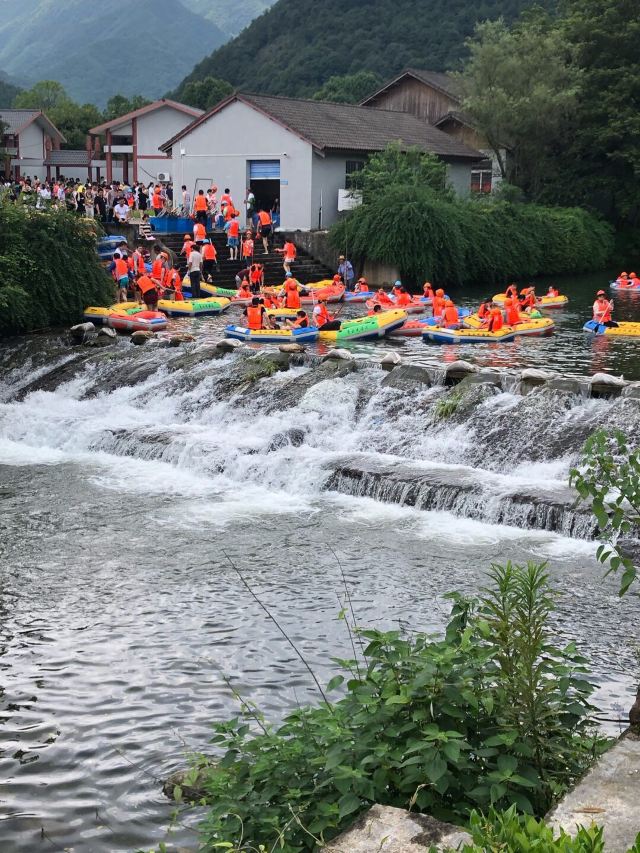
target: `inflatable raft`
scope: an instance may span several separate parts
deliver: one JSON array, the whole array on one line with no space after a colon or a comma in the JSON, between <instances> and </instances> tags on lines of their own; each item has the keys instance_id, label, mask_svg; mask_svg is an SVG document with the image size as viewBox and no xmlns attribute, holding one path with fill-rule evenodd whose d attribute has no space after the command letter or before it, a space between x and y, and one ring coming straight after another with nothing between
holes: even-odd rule
<instances>
[{"instance_id":1,"label":"inflatable raft","mask_svg":"<svg viewBox=\"0 0 640 853\"><path fill-rule=\"evenodd\" d=\"M582 329L585 331L590 332L599 336L616 337L633 337L640 338L640 322L619 322L617 327L608 327L598 323L594 320L586 322Z\"/></svg>"},{"instance_id":2,"label":"inflatable raft","mask_svg":"<svg viewBox=\"0 0 640 853\"><path fill-rule=\"evenodd\" d=\"M306 289L312 288L311 292L300 296L301 303L305 306L308 305L314 305L321 299L325 299L329 303L335 303L342 300L345 292L344 285L334 285L332 282L330 286L323 288L317 288L313 289L311 285L301 285ZM281 296L284 292L283 287L267 287L263 289L265 293L269 293L273 295Z\"/></svg>"},{"instance_id":3,"label":"inflatable raft","mask_svg":"<svg viewBox=\"0 0 640 853\"><path fill-rule=\"evenodd\" d=\"M221 288L206 282L200 282L200 288L201 292L206 294L209 296L221 297L230 299L230 300L237 296L237 289ZM190 287L190 283L187 275L182 285L188 290Z\"/></svg>"},{"instance_id":4,"label":"inflatable raft","mask_svg":"<svg viewBox=\"0 0 640 853\"><path fill-rule=\"evenodd\" d=\"M561 295L556 296L548 296L536 297L536 304L538 308L546 309L559 308L565 307L569 302L568 297ZM499 305L503 305L507 297L505 293L500 293L493 296L493 301Z\"/></svg>"},{"instance_id":5,"label":"inflatable raft","mask_svg":"<svg viewBox=\"0 0 640 853\"><path fill-rule=\"evenodd\" d=\"M380 338L403 325L407 318L407 313L403 310L394 309L369 316L342 321L340 330L332 331L319 331L319 338L320 342L343 343L355 340L368 340Z\"/></svg>"},{"instance_id":6,"label":"inflatable raft","mask_svg":"<svg viewBox=\"0 0 640 853\"><path fill-rule=\"evenodd\" d=\"M106 307L101 307L91 306L84 309L83 314L83 320L86 322L92 322L95 324L106 324L109 318L113 313L124 314L131 314L146 310L145 306L134 302L122 302Z\"/></svg>"},{"instance_id":7,"label":"inflatable raft","mask_svg":"<svg viewBox=\"0 0 640 853\"><path fill-rule=\"evenodd\" d=\"M433 327L438 326L438 319L430 316L429 318L409 319L400 327L392 332L392 336L415 337L419 337L429 327ZM459 316L464 321L470 313L469 309L459 309Z\"/></svg>"},{"instance_id":8,"label":"inflatable raft","mask_svg":"<svg viewBox=\"0 0 640 853\"><path fill-rule=\"evenodd\" d=\"M157 331L165 329L167 325L167 319L165 315L157 311L142 310L137 312L127 313L119 313L115 312L109 315L107 322L108 326L118 331L132 332L135 331Z\"/></svg>"},{"instance_id":9,"label":"inflatable raft","mask_svg":"<svg viewBox=\"0 0 640 853\"><path fill-rule=\"evenodd\" d=\"M610 282L610 288L614 290L630 292L640 292L640 280L637 280L639 284L631 284L631 285L622 283L620 280Z\"/></svg>"},{"instance_id":10,"label":"inflatable raft","mask_svg":"<svg viewBox=\"0 0 640 853\"><path fill-rule=\"evenodd\" d=\"M268 329L254 330L235 325L228 325L225 329L225 336L229 338L233 338L244 341L249 341L261 343L276 343L280 344L289 342L304 343L308 343L315 342L318 338L318 330L314 327L294 329L276 329L272 330Z\"/></svg>"},{"instance_id":11,"label":"inflatable raft","mask_svg":"<svg viewBox=\"0 0 640 853\"><path fill-rule=\"evenodd\" d=\"M344 301L350 304L357 304L366 302L373 299L376 295L374 291L361 291L357 292L346 292L344 296Z\"/></svg>"},{"instance_id":12,"label":"inflatable raft","mask_svg":"<svg viewBox=\"0 0 640 853\"><path fill-rule=\"evenodd\" d=\"M410 305L402 306L396 306L396 300L392 297L390 297L394 304L390 306L380 303L375 298L366 301L367 308L371 311L375 304L381 304L384 310L402 310L410 314L415 314L424 312L428 304L423 297L414 296Z\"/></svg>"},{"instance_id":13,"label":"inflatable raft","mask_svg":"<svg viewBox=\"0 0 640 853\"><path fill-rule=\"evenodd\" d=\"M511 327L518 336L542 336L550 334L555 330L555 322L550 318L532 318L525 314L521 314L522 321ZM482 321L476 313L468 316L463 319L463 324L466 328L473 329L482 329Z\"/></svg>"},{"instance_id":14,"label":"inflatable raft","mask_svg":"<svg viewBox=\"0 0 640 853\"><path fill-rule=\"evenodd\" d=\"M186 301L173 301L164 299L158 301L158 309L169 316L174 317L194 317L219 314L228 309L231 303L230 300L223 298L207 297L207 298L184 300Z\"/></svg>"},{"instance_id":15,"label":"inflatable raft","mask_svg":"<svg viewBox=\"0 0 640 853\"><path fill-rule=\"evenodd\" d=\"M516 335L512 327L504 327L500 331L492 332L485 330L460 329L460 330L445 329L438 327L429 327L424 330L422 335L423 341L444 344L471 343L487 343L506 342L513 341Z\"/></svg>"}]
</instances>

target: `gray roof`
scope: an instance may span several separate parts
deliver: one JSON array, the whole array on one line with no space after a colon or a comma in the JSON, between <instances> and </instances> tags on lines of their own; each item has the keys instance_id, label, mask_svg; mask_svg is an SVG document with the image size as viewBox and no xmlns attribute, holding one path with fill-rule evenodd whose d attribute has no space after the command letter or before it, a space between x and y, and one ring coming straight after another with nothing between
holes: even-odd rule
<instances>
[{"instance_id":1,"label":"gray roof","mask_svg":"<svg viewBox=\"0 0 640 853\"><path fill-rule=\"evenodd\" d=\"M44 166L90 166L90 153L86 150L51 150L44 161Z\"/></svg>"},{"instance_id":2,"label":"gray roof","mask_svg":"<svg viewBox=\"0 0 640 853\"><path fill-rule=\"evenodd\" d=\"M39 110L21 109L0 109L0 121L9 127L6 133L13 135L17 135L26 127L33 122L37 121L45 126L51 136L57 137L60 141L65 142L65 138L47 117L46 115Z\"/></svg>"}]
</instances>

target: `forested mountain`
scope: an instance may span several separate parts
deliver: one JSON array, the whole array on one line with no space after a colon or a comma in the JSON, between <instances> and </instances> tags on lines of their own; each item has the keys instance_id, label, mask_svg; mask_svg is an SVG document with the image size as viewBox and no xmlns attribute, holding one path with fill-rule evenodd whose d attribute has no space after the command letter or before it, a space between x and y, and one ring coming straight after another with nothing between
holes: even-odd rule
<instances>
[{"instance_id":1,"label":"forested mountain","mask_svg":"<svg viewBox=\"0 0 640 853\"><path fill-rule=\"evenodd\" d=\"M94 103L102 107L115 92L127 95L141 93L150 98L159 97L176 85L200 58L228 39L214 23L191 11L178 0L137 0L125 3L120 0L0 0L0 69L29 85L41 79L57 80L62 83L71 97L78 101ZM257 0L248 0L253 6Z\"/></svg>"},{"instance_id":2,"label":"forested mountain","mask_svg":"<svg viewBox=\"0 0 640 853\"><path fill-rule=\"evenodd\" d=\"M0 108L10 108L15 97L20 91L20 87L14 84L9 77L0 70Z\"/></svg>"},{"instance_id":3,"label":"forested mountain","mask_svg":"<svg viewBox=\"0 0 640 853\"><path fill-rule=\"evenodd\" d=\"M226 79L236 87L281 95L312 96L331 76L352 74L362 70L371 71L386 79L408 65L436 70L447 70L457 67L464 52L464 40L473 33L475 22L502 16L509 22L532 4L531 0L374 0L279 0L274 6L254 21L245 31L198 64L184 82L200 80L207 76ZM545 0L542 4L549 6L553 0Z\"/></svg>"},{"instance_id":4,"label":"forested mountain","mask_svg":"<svg viewBox=\"0 0 640 853\"><path fill-rule=\"evenodd\" d=\"M211 21L224 33L227 38L232 38L242 31L249 23L272 5L275 0L236 0L232 3L227 0L180 0L191 11L201 15Z\"/></svg>"}]
</instances>

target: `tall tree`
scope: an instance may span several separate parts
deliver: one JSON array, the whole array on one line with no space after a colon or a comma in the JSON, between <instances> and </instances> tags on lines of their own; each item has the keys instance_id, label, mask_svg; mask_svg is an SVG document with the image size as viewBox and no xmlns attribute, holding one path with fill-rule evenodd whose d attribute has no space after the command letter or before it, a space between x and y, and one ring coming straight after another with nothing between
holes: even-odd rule
<instances>
[{"instance_id":1,"label":"tall tree","mask_svg":"<svg viewBox=\"0 0 640 853\"><path fill-rule=\"evenodd\" d=\"M42 111L48 113L54 108L66 103L70 100L65 89L59 82L51 80L42 80L29 89L21 92L15 97L14 107L21 109L37 109Z\"/></svg>"},{"instance_id":2,"label":"tall tree","mask_svg":"<svg viewBox=\"0 0 640 853\"><path fill-rule=\"evenodd\" d=\"M563 159L564 174L568 177L563 186L563 191L578 202L596 207L611 218L635 222L640 221L640 207L638 201L640 193L640 8L636 0L568 0L566 16L563 23L565 37L583 70L579 95L577 120Z\"/></svg>"},{"instance_id":3,"label":"tall tree","mask_svg":"<svg viewBox=\"0 0 640 853\"><path fill-rule=\"evenodd\" d=\"M458 76L463 94L463 108L486 138L489 146L495 153L504 179L520 186L534 198L539 197L545 185L553 157L552 146L554 141L564 136L575 113L582 73L557 21L540 11L523 17L522 21L510 29L502 19L478 24L474 37L467 41L470 57L463 73ZM509 161L505 156L506 146L512 151Z\"/></svg>"},{"instance_id":4,"label":"tall tree","mask_svg":"<svg viewBox=\"0 0 640 853\"><path fill-rule=\"evenodd\" d=\"M139 109L152 102L140 95L135 95L129 98L119 94L108 99L104 115L106 121L110 121L128 113Z\"/></svg>"},{"instance_id":5,"label":"tall tree","mask_svg":"<svg viewBox=\"0 0 640 853\"><path fill-rule=\"evenodd\" d=\"M233 92L233 87L227 81L208 76L199 81L192 81L183 85L178 94L180 100L190 106L204 110L211 109Z\"/></svg>"},{"instance_id":6,"label":"tall tree","mask_svg":"<svg viewBox=\"0 0 640 853\"><path fill-rule=\"evenodd\" d=\"M313 95L313 99L318 100L345 103L357 104L380 87L383 81L379 75L373 72L363 70L353 74L330 77L322 87Z\"/></svg>"}]
</instances>

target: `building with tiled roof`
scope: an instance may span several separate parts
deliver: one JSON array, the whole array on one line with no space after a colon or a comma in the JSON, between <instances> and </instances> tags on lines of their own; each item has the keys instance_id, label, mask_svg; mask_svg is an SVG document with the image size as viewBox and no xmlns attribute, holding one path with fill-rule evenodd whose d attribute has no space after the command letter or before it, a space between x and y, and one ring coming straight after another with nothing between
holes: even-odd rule
<instances>
[{"instance_id":1,"label":"building with tiled roof","mask_svg":"<svg viewBox=\"0 0 640 853\"><path fill-rule=\"evenodd\" d=\"M67 140L42 111L25 109L0 109L0 170L7 176L18 177L22 174L34 177L44 177L46 170L44 166L45 159L50 152L58 148Z\"/></svg>"},{"instance_id":2,"label":"building with tiled roof","mask_svg":"<svg viewBox=\"0 0 640 853\"><path fill-rule=\"evenodd\" d=\"M373 109L362 106L243 93L235 93L184 128L159 147L172 158L172 175L176 185L184 184L194 193L212 183L221 188L229 188L237 206L244 199L247 186L251 188L260 204L269 209L278 200L281 228L306 230L332 225L341 208L350 205L351 176L363 166L368 154L382 150L392 143L408 148L418 147L439 157L447 163L450 183L461 195L469 192L472 166L482 158L482 154L410 113Z\"/></svg>"}]
</instances>

